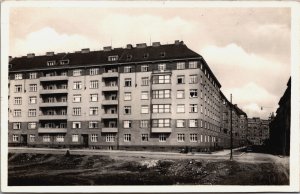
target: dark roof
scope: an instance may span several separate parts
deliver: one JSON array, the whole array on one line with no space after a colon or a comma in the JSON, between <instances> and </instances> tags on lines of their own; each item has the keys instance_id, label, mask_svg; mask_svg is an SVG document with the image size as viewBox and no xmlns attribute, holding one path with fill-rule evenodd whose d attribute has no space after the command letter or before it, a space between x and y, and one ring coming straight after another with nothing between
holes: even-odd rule
<instances>
[{"instance_id":1,"label":"dark roof","mask_svg":"<svg viewBox=\"0 0 300 194\"><path fill-rule=\"evenodd\" d=\"M245 115L247 118L247 114L243 111L236 105L234 105L234 106L236 110L238 115Z\"/></svg>"},{"instance_id":2,"label":"dark roof","mask_svg":"<svg viewBox=\"0 0 300 194\"><path fill-rule=\"evenodd\" d=\"M12 58L10 62L11 66L10 71L18 71L32 69L46 69L50 67L47 65L47 61L57 61L64 59L69 59L69 65L59 65L59 67L69 67L89 65L110 64L122 63L137 62L149 61L162 60L179 59L190 58L202 58L199 54L191 50L182 42L175 44L169 44L157 46L147 46L143 48L131 47L133 48L118 48L112 49L108 51L100 50L102 51L92 51L85 53L80 52L55 54L52 56L42 55L44 56L36 56L29 58L26 56L16 58ZM118 55L119 59L116 61L108 61L108 56L113 56ZM148 54L148 57L144 58L144 54ZM161 53L165 53L164 57L161 56ZM131 55L131 59L127 58Z\"/></svg>"}]
</instances>

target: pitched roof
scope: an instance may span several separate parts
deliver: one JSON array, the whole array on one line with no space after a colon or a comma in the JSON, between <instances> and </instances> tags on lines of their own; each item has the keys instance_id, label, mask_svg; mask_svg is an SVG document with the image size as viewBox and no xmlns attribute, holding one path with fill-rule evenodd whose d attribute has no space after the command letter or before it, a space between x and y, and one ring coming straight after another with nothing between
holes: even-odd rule
<instances>
[{"instance_id":1,"label":"pitched roof","mask_svg":"<svg viewBox=\"0 0 300 194\"><path fill-rule=\"evenodd\" d=\"M106 51L102 50L98 51L92 51L84 53L83 52L67 53L61 53L55 54L51 56L44 55L40 56L36 56L29 58L26 56L16 58L12 58L10 62L11 66L10 71L18 71L32 69L45 69L50 67L47 65L47 61L57 61L65 59L69 60L69 65L61 65L58 67L68 67L77 66L107 64L118 63L141 62L145 61L166 60L173 59L196 58L202 58L199 54L191 50L182 42L175 44L169 44L157 46L148 46L141 48L136 47L128 48L117 48ZM114 56L118 55L118 61L109 61L108 58L110 56ZM165 56L161 57L163 52ZM144 57L145 53L148 57Z\"/></svg>"}]
</instances>

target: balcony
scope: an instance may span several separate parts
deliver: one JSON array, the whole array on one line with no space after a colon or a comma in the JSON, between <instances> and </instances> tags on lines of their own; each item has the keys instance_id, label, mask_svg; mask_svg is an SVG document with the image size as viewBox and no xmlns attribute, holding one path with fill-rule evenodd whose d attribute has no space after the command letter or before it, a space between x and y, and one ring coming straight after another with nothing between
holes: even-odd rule
<instances>
[{"instance_id":1,"label":"balcony","mask_svg":"<svg viewBox=\"0 0 300 194\"><path fill-rule=\"evenodd\" d=\"M151 132L154 133L171 133L172 132L172 128L151 128Z\"/></svg>"},{"instance_id":2,"label":"balcony","mask_svg":"<svg viewBox=\"0 0 300 194\"><path fill-rule=\"evenodd\" d=\"M39 78L41 82L48 81L57 81L68 80L68 76L64 75L62 76L49 76L41 77Z\"/></svg>"},{"instance_id":3,"label":"balcony","mask_svg":"<svg viewBox=\"0 0 300 194\"><path fill-rule=\"evenodd\" d=\"M167 83L163 84L152 84L152 90L156 90L167 89L172 89L172 84L170 83Z\"/></svg>"},{"instance_id":4,"label":"balcony","mask_svg":"<svg viewBox=\"0 0 300 194\"><path fill-rule=\"evenodd\" d=\"M118 100L103 100L102 103L102 105L117 105L118 104Z\"/></svg>"},{"instance_id":5,"label":"balcony","mask_svg":"<svg viewBox=\"0 0 300 194\"><path fill-rule=\"evenodd\" d=\"M103 128L102 129L102 133L117 133L118 132L118 128L108 127L107 128L105 127Z\"/></svg>"},{"instance_id":6,"label":"balcony","mask_svg":"<svg viewBox=\"0 0 300 194\"><path fill-rule=\"evenodd\" d=\"M52 90L44 89L40 89L40 94L57 94L64 93L68 93L68 89L50 89Z\"/></svg>"},{"instance_id":7,"label":"balcony","mask_svg":"<svg viewBox=\"0 0 300 194\"><path fill-rule=\"evenodd\" d=\"M118 86L103 86L102 89L102 91L118 91Z\"/></svg>"},{"instance_id":8,"label":"balcony","mask_svg":"<svg viewBox=\"0 0 300 194\"><path fill-rule=\"evenodd\" d=\"M102 75L103 78L105 78L118 77L119 75L119 73L117 72L104 72Z\"/></svg>"},{"instance_id":9,"label":"balcony","mask_svg":"<svg viewBox=\"0 0 300 194\"><path fill-rule=\"evenodd\" d=\"M38 133L67 133L67 128L38 128Z\"/></svg>"},{"instance_id":10,"label":"balcony","mask_svg":"<svg viewBox=\"0 0 300 194\"><path fill-rule=\"evenodd\" d=\"M67 115L40 115L39 118L39 120L66 120L67 119Z\"/></svg>"},{"instance_id":11,"label":"balcony","mask_svg":"<svg viewBox=\"0 0 300 194\"><path fill-rule=\"evenodd\" d=\"M66 102L40 102L39 106L42 107L55 107L68 106L68 103Z\"/></svg>"},{"instance_id":12,"label":"balcony","mask_svg":"<svg viewBox=\"0 0 300 194\"><path fill-rule=\"evenodd\" d=\"M152 70L153 74L172 74L172 70L153 70L153 72Z\"/></svg>"},{"instance_id":13,"label":"balcony","mask_svg":"<svg viewBox=\"0 0 300 194\"><path fill-rule=\"evenodd\" d=\"M107 113L109 114L103 114L102 117L104 119L117 119L118 118L118 114L117 113L113 114L111 113Z\"/></svg>"}]
</instances>

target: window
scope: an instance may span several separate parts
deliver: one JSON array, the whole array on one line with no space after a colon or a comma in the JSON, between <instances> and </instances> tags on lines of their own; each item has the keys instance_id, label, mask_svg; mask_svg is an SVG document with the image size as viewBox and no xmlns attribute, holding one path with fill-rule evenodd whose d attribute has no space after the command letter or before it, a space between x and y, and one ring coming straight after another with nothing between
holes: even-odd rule
<instances>
[{"instance_id":1,"label":"window","mask_svg":"<svg viewBox=\"0 0 300 194\"><path fill-rule=\"evenodd\" d=\"M99 68L91 68L90 71L90 75L98 75L99 73Z\"/></svg>"},{"instance_id":2,"label":"window","mask_svg":"<svg viewBox=\"0 0 300 194\"><path fill-rule=\"evenodd\" d=\"M72 142L78 142L79 139L78 136L79 138L78 134L72 134Z\"/></svg>"},{"instance_id":3,"label":"window","mask_svg":"<svg viewBox=\"0 0 300 194\"><path fill-rule=\"evenodd\" d=\"M92 129L97 128L98 128L98 122L96 121L90 121L89 124L89 128L94 128Z\"/></svg>"},{"instance_id":4,"label":"window","mask_svg":"<svg viewBox=\"0 0 300 194\"><path fill-rule=\"evenodd\" d=\"M190 89L190 97L193 98L197 98L198 96L197 89Z\"/></svg>"},{"instance_id":5,"label":"window","mask_svg":"<svg viewBox=\"0 0 300 194\"><path fill-rule=\"evenodd\" d=\"M21 123L20 122L17 122L13 123L13 129L21 129Z\"/></svg>"},{"instance_id":6,"label":"window","mask_svg":"<svg viewBox=\"0 0 300 194\"><path fill-rule=\"evenodd\" d=\"M77 102L75 103L81 102L81 94L74 94L73 97L73 102Z\"/></svg>"},{"instance_id":7,"label":"window","mask_svg":"<svg viewBox=\"0 0 300 194\"><path fill-rule=\"evenodd\" d=\"M147 142L149 138L149 135L147 134L142 134L141 136L142 142Z\"/></svg>"},{"instance_id":8,"label":"window","mask_svg":"<svg viewBox=\"0 0 300 194\"><path fill-rule=\"evenodd\" d=\"M98 94L90 94L90 101L93 102L97 102L98 100Z\"/></svg>"},{"instance_id":9,"label":"window","mask_svg":"<svg viewBox=\"0 0 300 194\"><path fill-rule=\"evenodd\" d=\"M146 100L149 99L149 92L147 91L142 91L141 94L141 98L142 100Z\"/></svg>"},{"instance_id":10,"label":"window","mask_svg":"<svg viewBox=\"0 0 300 194\"><path fill-rule=\"evenodd\" d=\"M181 128L185 127L185 121L181 119L177 120L176 121L176 126L177 128Z\"/></svg>"},{"instance_id":11,"label":"window","mask_svg":"<svg viewBox=\"0 0 300 194\"><path fill-rule=\"evenodd\" d=\"M15 97L14 99L14 103L15 105L19 105L22 104L22 97Z\"/></svg>"},{"instance_id":12,"label":"window","mask_svg":"<svg viewBox=\"0 0 300 194\"><path fill-rule=\"evenodd\" d=\"M36 104L37 102L37 97L36 96L32 96L30 97L29 98L29 104Z\"/></svg>"},{"instance_id":13,"label":"window","mask_svg":"<svg viewBox=\"0 0 300 194\"><path fill-rule=\"evenodd\" d=\"M50 142L50 135L43 135L43 142Z\"/></svg>"},{"instance_id":14,"label":"window","mask_svg":"<svg viewBox=\"0 0 300 194\"><path fill-rule=\"evenodd\" d=\"M185 135L182 133L178 134L177 135L177 142L184 142L185 140Z\"/></svg>"},{"instance_id":15,"label":"window","mask_svg":"<svg viewBox=\"0 0 300 194\"><path fill-rule=\"evenodd\" d=\"M189 63L189 67L190 69L197 68L197 61L190 61Z\"/></svg>"},{"instance_id":16,"label":"window","mask_svg":"<svg viewBox=\"0 0 300 194\"><path fill-rule=\"evenodd\" d=\"M15 74L15 79L18 80L22 79L23 75L24 74L19 73L17 74Z\"/></svg>"},{"instance_id":17,"label":"window","mask_svg":"<svg viewBox=\"0 0 300 194\"><path fill-rule=\"evenodd\" d=\"M56 138L56 142L64 142L64 136L62 135L57 135Z\"/></svg>"},{"instance_id":18,"label":"window","mask_svg":"<svg viewBox=\"0 0 300 194\"><path fill-rule=\"evenodd\" d=\"M75 81L73 84L73 89L76 90L80 90L82 87L82 82L80 81Z\"/></svg>"},{"instance_id":19,"label":"window","mask_svg":"<svg viewBox=\"0 0 300 194\"><path fill-rule=\"evenodd\" d=\"M28 129L36 129L37 125L37 123L33 122L29 122L28 125Z\"/></svg>"},{"instance_id":20,"label":"window","mask_svg":"<svg viewBox=\"0 0 300 194\"><path fill-rule=\"evenodd\" d=\"M28 116L31 117L36 117L36 109L29 109Z\"/></svg>"},{"instance_id":21,"label":"window","mask_svg":"<svg viewBox=\"0 0 300 194\"><path fill-rule=\"evenodd\" d=\"M153 96L151 96L155 99L166 99L171 97L170 92L171 94L171 90L153 90Z\"/></svg>"},{"instance_id":22,"label":"window","mask_svg":"<svg viewBox=\"0 0 300 194\"><path fill-rule=\"evenodd\" d=\"M63 60L58 61L60 62L60 65L65 65L69 64L69 60L67 59Z\"/></svg>"},{"instance_id":23,"label":"window","mask_svg":"<svg viewBox=\"0 0 300 194\"><path fill-rule=\"evenodd\" d=\"M197 134L190 134L190 142L197 142Z\"/></svg>"},{"instance_id":24,"label":"window","mask_svg":"<svg viewBox=\"0 0 300 194\"><path fill-rule=\"evenodd\" d=\"M29 141L31 142L35 142L35 135L34 134L30 134L29 137Z\"/></svg>"},{"instance_id":25,"label":"window","mask_svg":"<svg viewBox=\"0 0 300 194\"><path fill-rule=\"evenodd\" d=\"M148 86L149 84L149 77L142 77L142 86Z\"/></svg>"},{"instance_id":26,"label":"window","mask_svg":"<svg viewBox=\"0 0 300 194\"><path fill-rule=\"evenodd\" d=\"M152 127L160 128L165 127L170 127L170 119L153 119L152 122Z\"/></svg>"},{"instance_id":27,"label":"window","mask_svg":"<svg viewBox=\"0 0 300 194\"><path fill-rule=\"evenodd\" d=\"M155 104L151 107L153 107L152 110L153 113L170 113L171 111L171 105L169 104L163 104L157 105L159 104Z\"/></svg>"},{"instance_id":28,"label":"window","mask_svg":"<svg viewBox=\"0 0 300 194\"><path fill-rule=\"evenodd\" d=\"M117 61L118 59L118 55L113 55L115 56L108 56L108 61Z\"/></svg>"},{"instance_id":29,"label":"window","mask_svg":"<svg viewBox=\"0 0 300 194\"><path fill-rule=\"evenodd\" d=\"M98 115L98 107L90 107L90 112L89 110L90 114L91 115Z\"/></svg>"},{"instance_id":30,"label":"window","mask_svg":"<svg viewBox=\"0 0 300 194\"><path fill-rule=\"evenodd\" d=\"M124 109L124 114L128 115L131 114L131 106L125 106Z\"/></svg>"},{"instance_id":31,"label":"window","mask_svg":"<svg viewBox=\"0 0 300 194\"><path fill-rule=\"evenodd\" d=\"M91 142L97 142L98 140L98 134L92 134L91 137Z\"/></svg>"},{"instance_id":32,"label":"window","mask_svg":"<svg viewBox=\"0 0 300 194\"><path fill-rule=\"evenodd\" d=\"M90 83L90 88L93 89L97 89L99 87L99 83L98 80L91 80Z\"/></svg>"},{"instance_id":33,"label":"window","mask_svg":"<svg viewBox=\"0 0 300 194\"><path fill-rule=\"evenodd\" d=\"M195 119L190 119L189 122L189 127L197 127L198 125L198 121Z\"/></svg>"},{"instance_id":34,"label":"window","mask_svg":"<svg viewBox=\"0 0 300 194\"><path fill-rule=\"evenodd\" d=\"M149 112L149 106L147 105L142 105L141 108L141 113L144 114L148 114Z\"/></svg>"},{"instance_id":35,"label":"window","mask_svg":"<svg viewBox=\"0 0 300 194\"><path fill-rule=\"evenodd\" d=\"M200 136L200 141L203 142L203 135Z\"/></svg>"},{"instance_id":36,"label":"window","mask_svg":"<svg viewBox=\"0 0 300 194\"><path fill-rule=\"evenodd\" d=\"M37 73L36 72L32 72L30 73L29 74L29 79L36 79L37 77Z\"/></svg>"},{"instance_id":37,"label":"window","mask_svg":"<svg viewBox=\"0 0 300 194\"><path fill-rule=\"evenodd\" d=\"M190 113L197 113L198 111L198 105L196 104L190 104Z\"/></svg>"},{"instance_id":38,"label":"window","mask_svg":"<svg viewBox=\"0 0 300 194\"><path fill-rule=\"evenodd\" d=\"M18 93L22 92L22 85L15 85L15 92Z\"/></svg>"},{"instance_id":39,"label":"window","mask_svg":"<svg viewBox=\"0 0 300 194\"><path fill-rule=\"evenodd\" d=\"M166 64L158 64L158 69L159 71L163 71L166 70Z\"/></svg>"},{"instance_id":40,"label":"window","mask_svg":"<svg viewBox=\"0 0 300 194\"><path fill-rule=\"evenodd\" d=\"M131 128L132 126L132 121L126 120L124 122L124 128Z\"/></svg>"},{"instance_id":41,"label":"window","mask_svg":"<svg viewBox=\"0 0 300 194\"><path fill-rule=\"evenodd\" d=\"M124 73L131 73L132 71L132 66L125 66L124 69Z\"/></svg>"},{"instance_id":42,"label":"window","mask_svg":"<svg viewBox=\"0 0 300 194\"><path fill-rule=\"evenodd\" d=\"M132 82L131 84L131 78L125 78L125 87L131 87Z\"/></svg>"},{"instance_id":43,"label":"window","mask_svg":"<svg viewBox=\"0 0 300 194\"><path fill-rule=\"evenodd\" d=\"M82 74L82 70L80 69L76 69L74 70L73 71L73 76L81 76Z\"/></svg>"},{"instance_id":44,"label":"window","mask_svg":"<svg viewBox=\"0 0 300 194\"><path fill-rule=\"evenodd\" d=\"M149 121L147 120L141 120L140 123L140 127L143 128L147 128L148 126Z\"/></svg>"},{"instance_id":45,"label":"window","mask_svg":"<svg viewBox=\"0 0 300 194\"><path fill-rule=\"evenodd\" d=\"M132 99L131 92L125 92L124 97L125 102L126 101L130 101Z\"/></svg>"},{"instance_id":46,"label":"window","mask_svg":"<svg viewBox=\"0 0 300 194\"><path fill-rule=\"evenodd\" d=\"M21 117L21 109L15 109L14 112L14 117Z\"/></svg>"},{"instance_id":47,"label":"window","mask_svg":"<svg viewBox=\"0 0 300 194\"><path fill-rule=\"evenodd\" d=\"M47 66L53 66L57 63L55 61L47 61Z\"/></svg>"},{"instance_id":48,"label":"window","mask_svg":"<svg viewBox=\"0 0 300 194\"><path fill-rule=\"evenodd\" d=\"M75 107L77 108L73 108L73 115L76 116L80 116L81 114L81 108L79 107Z\"/></svg>"},{"instance_id":49,"label":"window","mask_svg":"<svg viewBox=\"0 0 300 194\"><path fill-rule=\"evenodd\" d=\"M178 99L183 99L184 97L184 90L177 90L176 97Z\"/></svg>"},{"instance_id":50,"label":"window","mask_svg":"<svg viewBox=\"0 0 300 194\"><path fill-rule=\"evenodd\" d=\"M13 142L19 142L19 136L17 135L13 135Z\"/></svg>"},{"instance_id":51,"label":"window","mask_svg":"<svg viewBox=\"0 0 300 194\"><path fill-rule=\"evenodd\" d=\"M75 129L80 129L81 127L81 122L73 122L72 124L72 128Z\"/></svg>"},{"instance_id":52,"label":"window","mask_svg":"<svg viewBox=\"0 0 300 194\"><path fill-rule=\"evenodd\" d=\"M202 114L203 112L203 105L201 103L201 107L200 110Z\"/></svg>"},{"instance_id":53,"label":"window","mask_svg":"<svg viewBox=\"0 0 300 194\"><path fill-rule=\"evenodd\" d=\"M159 142L166 142L166 134L159 134Z\"/></svg>"},{"instance_id":54,"label":"window","mask_svg":"<svg viewBox=\"0 0 300 194\"><path fill-rule=\"evenodd\" d=\"M185 111L185 105L184 104L180 104L178 105L177 106L177 113L184 113Z\"/></svg>"},{"instance_id":55,"label":"window","mask_svg":"<svg viewBox=\"0 0 300 194\"><path fill-rule=\"evenodd\" d=\"M131 134L124 134L124 142L130 142L131 140Z\"/></svg>"},{"instance_id":56,"label":"window","mask_svg":"<svg viewBox=\"0 0 300 194\"><path fill-rule=\"evenodd\" d=\"M190 79L189 82L190 84L194 84L198 83L198 80L197 75L190 75Z\"/></svg>"},{"instance_id":57,"label":"window","mask_svg":"<svg viewBox=\"0 0 300 194\"><path fill-rule=\"evenodd\" d=\"M156 75L154 76L153 77L153 84L169 84L171 82L171 78L170 75Z\"/></svg>"},{"instance_id":58,"label":"window","mask_svg":"<svg viewBox=\"0 0 300 194\"><path fill-rule=\"evenodd\" d=\"M185 62L177 62L177 70L184 69L185 69Z\"/></svg>"},{"instance_id":59,"label":"window","mask_svg":"<svg viewBox=\"0 0 300 194\"><path fill-rule=\"evenodd\" d=\"M177 84L184 84L184 75L178 75L177 78Z\"/></svg>"},{"instance_id":60,"label":"window","mask_svg":"<svg viewBox=\"0 0 300 194\"><path fill-rule=\"evenodd\" d=\"M147 72L149 70L149 66L147 65L142 65L141 68L141 72Z\"/></svg>"},{"instance_id":61,"label":"window","mask_svg":"<svg viewBox=\"0 0 300 194\"><path fill-rule=\"evenodd\" d=\"M37 84L30 84L29 87L29 92L36 92L37 90Z\"/></svg>"},{"instance_id":62,"label":"window","mask_svg":"<svg viewBox=\"0 0 300 194\"><path fill-rule=\"evenodd\" d=\"M107 133L105 136L106 143L107 142L115 142L115 134L111 133Z\"/></svg>"}]
</instances>

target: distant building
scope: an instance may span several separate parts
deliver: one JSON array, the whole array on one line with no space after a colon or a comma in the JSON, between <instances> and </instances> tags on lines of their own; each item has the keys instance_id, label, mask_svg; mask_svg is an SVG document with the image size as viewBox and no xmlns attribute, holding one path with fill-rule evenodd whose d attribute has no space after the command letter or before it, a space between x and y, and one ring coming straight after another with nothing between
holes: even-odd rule
<instances>
[{"instance_id":1,"label":"distant building","mask_svg":"<svg viewBox=\"0 0 300 194\"><path fill-rule=\"evenodd\" d=\"M248 142L252 144L253 145L263 145L268 138L269 140L269 126L270 120L267 120L261 119L258 117L254 117L252 118L248 118L248 127L247 138Z\"/></svg>"},{"instance_id":2,"label":"distant building","mask_svg":"<svg viewBox=\"0 0 300 194\"><path fill-rule=\"evenodd\" d=\"M287 88L284 93L279 102L279 108L277 109L275 118L271 121L270 126L270 148L273 152L277 154L288 155L290 154L290 129L291 107L291 78L290 78L287 84Z\"/></svg>"}]
</instances>

